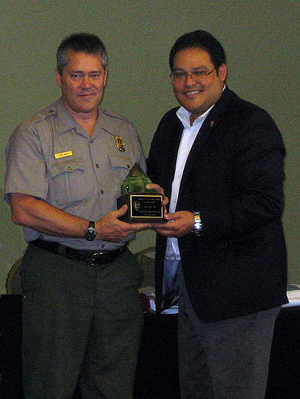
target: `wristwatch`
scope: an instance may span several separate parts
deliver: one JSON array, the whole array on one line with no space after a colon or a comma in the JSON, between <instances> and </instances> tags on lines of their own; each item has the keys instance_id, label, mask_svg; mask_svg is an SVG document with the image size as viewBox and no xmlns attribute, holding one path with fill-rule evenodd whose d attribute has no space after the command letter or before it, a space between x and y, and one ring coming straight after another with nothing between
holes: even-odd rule
<instances>
[{"instance_id":1,"label":"wristwatch","mask_svg":"<svg viewBox=\"0 0 300 399\"><path fill-rule=\"evenodd\" d=\"M202 231L202 223L200 215L200 212L193 212L194 216L194 223L193 232L195 236L200 236Z\"/></svg>"},{"instance_id":2,"label":"wristwatch","mask_svg":"<svg viewBox=\"0 0 300 399\"><path fill-rule=\"evenodd\" d=\"M85 238L89 241L93 241L96 237L97 233L95 229L95 222L93 221L89 221L89 224L87 229L85 233Z\"/></svg>"}]
</instances>

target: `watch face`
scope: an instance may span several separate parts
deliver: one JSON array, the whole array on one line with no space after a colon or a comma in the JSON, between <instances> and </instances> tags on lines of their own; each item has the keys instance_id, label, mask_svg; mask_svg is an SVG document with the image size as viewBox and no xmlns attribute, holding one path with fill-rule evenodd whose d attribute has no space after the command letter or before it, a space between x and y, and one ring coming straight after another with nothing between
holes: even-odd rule
<instances>
[{"instance_id":1,"label":"watch face","mask_svg":"<svg viewBox=\"0 0 300 399\"><path fill-rule=\"evenodd\" d=\"M95 239L96 237L96 232L94 228L93 227L89 227L86 232L86 235L85 236L87 240L91 241Z\"/></svg>"}]
</instances>

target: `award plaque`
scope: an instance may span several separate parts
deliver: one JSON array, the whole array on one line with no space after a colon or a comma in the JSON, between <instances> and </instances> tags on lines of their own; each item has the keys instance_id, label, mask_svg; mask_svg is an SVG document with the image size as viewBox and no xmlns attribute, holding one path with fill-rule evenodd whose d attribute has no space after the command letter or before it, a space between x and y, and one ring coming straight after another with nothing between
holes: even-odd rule
<instances>
[{"instance_id":1,"label":"award plaque","mask_svg":"<svg viewBox=\"0 0 300 399\"><path fill-rule=\"evenodd\" d=\"M135 164L121 186L121 195L117 200L118 209L125 204L128 206L128 210L126 214L119 219L128 223L135 223L164 222L163 203L163 195L159 194L155 191L146 189L146 186L152 182L145 173L141 169L138 164Z\"/></svg>"}]
</instances>

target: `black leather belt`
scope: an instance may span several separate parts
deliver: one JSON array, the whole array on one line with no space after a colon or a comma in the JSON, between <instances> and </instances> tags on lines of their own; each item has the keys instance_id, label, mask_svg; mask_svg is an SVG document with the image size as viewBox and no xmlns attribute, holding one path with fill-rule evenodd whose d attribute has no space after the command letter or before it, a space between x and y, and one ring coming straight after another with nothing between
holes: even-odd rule
<instances>
[{"instance_id":1,"label":"black leather belt","mask_svg":"<svg viewBox=\"0 0 300 399\"><path fill-rule=\"evenodd\" d=\"M109 251L80 250L75 249L55 242L51 242L38 239L30 242L30 244L45 250L62 256L66 258L86 262L93 266L111 263L120 255L126 250L126 245L118 249Z\"/></svg>"}]
</instances>

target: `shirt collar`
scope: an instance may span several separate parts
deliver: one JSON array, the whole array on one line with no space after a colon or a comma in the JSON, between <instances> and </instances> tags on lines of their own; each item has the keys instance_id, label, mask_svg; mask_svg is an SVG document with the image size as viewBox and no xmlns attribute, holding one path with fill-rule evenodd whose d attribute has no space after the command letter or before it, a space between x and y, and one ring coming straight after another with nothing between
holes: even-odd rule
<instances>
[{"instance_id":1,"label":"shirt collar","mask_svg":"<svg viewBox=\"0 0 300 399\"><path fill-rule=\"evenodd\" d=\"M183 124L184 126L184 128L189 128L191 127L190 123L190 119L191 113L188 111L182 106L176 111L177 116ZM198 124L202 124L204 120L212 109L213 108L215 104L213 104L210 108L197 118L194 121L192 126L197 126ZM222 90L222 94L223 93L226 87L226 84L224 84L224 86Z\"/></svg>"},{"instance_id":2,"label":"shirt collar","mask_svg":"<svg viewBox=\"0 0 300 399\"><path fill-rule=\"evenodd\" d=\"M187 111L182 105L177 111L176 113L178 117L183 124L184 128L191 128L190 121L191 112ZM207 116L211 110L214 106L214 103L210 108L197 118L194 121L192 126L196 126L203 123L203 121Z\"/></svg>"},{"instance_id":3,"label":"shirt collar","mask_svg":"<svg viewBox=\"0 0 300 399\"><path fill-rule=\"evenodd\" d=\"M85 135L87 135L87 134L84 130L75 120L69 112L66 107L62 98L62 96L56 103L56 110L58 117L59 132L62 134L73 129L78 133ZM100 109L98 106L98 115L95 127L94 132L98 132L100 129L100 121L99 114Z\"/></svg>"},{"instance_id":4,"label":"shirt collar","mask_svg":"<svg viewBox=\"0 0 300 399\"><path fill-rule=\"evenodd\" d=\"M58 129L60 133L63 133L72 129L76 127L75 121L71 115L67 110L64 104L62 97L57 101L56 106L56 110L58 118L58 125L59 125Z\"/></svg>"}]
</instances>

